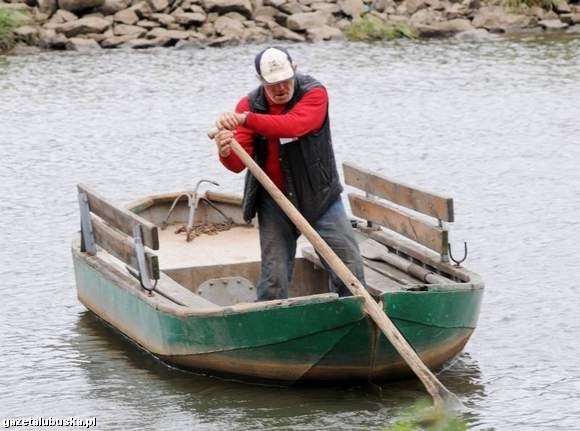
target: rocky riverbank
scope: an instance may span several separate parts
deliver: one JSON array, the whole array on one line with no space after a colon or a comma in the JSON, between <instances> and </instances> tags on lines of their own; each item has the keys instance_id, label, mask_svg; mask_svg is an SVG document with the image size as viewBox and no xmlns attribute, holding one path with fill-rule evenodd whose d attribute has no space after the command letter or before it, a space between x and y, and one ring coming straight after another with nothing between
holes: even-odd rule
<instances>
[{"instance_id":1,"label":"rocky riverbank","mask_svg":"<svg viewBox=\"0 0 580 431\"><path fill-rule=\"evenodd\" d=\"M491 3L478 0L214 0L24 0L12 0L13 3L0 3L1 7L25 12L30 18L29 22L14 31L18 44L48 49L85 51L123 47L139 49L152 47L197 45L214 46L247 42L263 43L274 39L294 42L327 40L343 38L355 24L365 28L380 26L407 29L400 34L424 37L441 37L455 35L472 38L482 38L494 33L540 33L558 31L580 34L580 5L554 1L547 10L538 6L528 6L520 0L506 0L502 3Z\"/></svg>"}]
</instances>

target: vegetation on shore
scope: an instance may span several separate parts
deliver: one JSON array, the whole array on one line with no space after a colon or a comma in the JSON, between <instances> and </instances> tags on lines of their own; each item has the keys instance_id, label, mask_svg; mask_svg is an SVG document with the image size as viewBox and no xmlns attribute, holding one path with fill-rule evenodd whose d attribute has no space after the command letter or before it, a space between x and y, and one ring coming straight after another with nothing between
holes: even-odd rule
<instances>
[{"instance_id":1,"label":"vegetation on shore","mask_svg":"<svg viewBox=\"0 0 580 431\"><path fill-rule=\"evenodd\" d=\"M0 52L4 52L10 50L14 46L15 42L14 30L26 21L26 17L23 13L6 8L0 7Z\"/></svg>"},{"instance_id":2,"label":"vegetation on shore","mask_svg":"<svg viewBox=\"0 0 580 431\"><path fill-rule=\"evenodd\" d=\"M449 412L436 410L428 400L420 400L412 406L405 410L396 421L383 431L468 431L468 425L464 419Z\"/></svg>"},{"instance_id":3,"label":"vegetation on shore","mask_svg":"<svg viewBox=\"0 0 580 431\"><path fill-rule=\"evenodd\" d=\"M517 11L527 7L532 7L537 6L549 11L554 9L558 6L569 2L566 0L502 0L502 5L508 10L515 10Z\"/></svg>"},{"instance_id":4,"label":"vegetation on shore","mask_svg":"<svg viewBox=\"0 0 580 431\"><path fill-rule=\"evenodd\" d=\"M353 41L365 41L388 40L403 38L415 39L417 36L409 26L403 23L397 24L387 24L379 18L369 13L355 19L350 26L346 29L344 33L347 39Z\"/></svg>"}]
</instances>

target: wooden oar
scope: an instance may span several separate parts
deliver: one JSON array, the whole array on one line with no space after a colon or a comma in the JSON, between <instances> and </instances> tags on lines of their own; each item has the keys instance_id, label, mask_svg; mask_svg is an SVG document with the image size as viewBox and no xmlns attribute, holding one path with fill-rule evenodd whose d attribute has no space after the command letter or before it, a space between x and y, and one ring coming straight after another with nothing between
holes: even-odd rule
<instances>
[{"instance_id":1,"label":"wooden oar","mask_svg":"<svg viewBox=\"0 0 580 431\"><path fill-rule=\"evenodd\" d=\"M444 386L427 367L388 317L382 308L371 296L360 282L302 215L269 178L237 141L232 140L231 147L233 151L261 184L303 235L307 238L316 250L324 259L353 295L363 297L365 310L413 371L422 382L433 399L436 408L453 407L461 404L455 395L448 390ZM210 140L214 138L218 131L214 129L208 133Z\"/></svg>"}]
</instances>

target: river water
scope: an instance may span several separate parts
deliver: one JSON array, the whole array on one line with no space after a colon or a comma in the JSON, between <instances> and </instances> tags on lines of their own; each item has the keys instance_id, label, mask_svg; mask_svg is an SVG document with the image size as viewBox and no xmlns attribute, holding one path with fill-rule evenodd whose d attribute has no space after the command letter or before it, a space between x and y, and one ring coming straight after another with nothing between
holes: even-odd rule
<instances>
[{"instance_id":1,"label":"river water","mask_svg":"<svg viewBox=\"0 0 580 431\"><path fill-rule=\"evenodd\" d=\"M97 417L98 429L301 430L382 430L425 393L415 380L385 385L382 400L364 387L267 388L210 378L168 368L96 320L77 302L69 244L79 224L75 185L83 181L120 204L146 194L188 188L200 177L219 180L222 191L241 192L242 178L221 168L205 132L220 112L232 109L238 98L254 86L253 56L261 47L254 46L193 50L112 51L95 54L43 53L29 56L0 57L0 228L2 243L0 250L0 419L19 417ZM420 42L401 41L371 45L340 42L289 46L300 69L325 82L329 91L337 162L348 160L406 182L454 197L457 221L452 228L452 243L460 255L463 240L469 243L468 266L483 275L487 288L479 326L460 358L438 377L471 409L465 418L475 430L580 430L580 320L579 316L580 168L580 39L521 39L469 42L452 40Z\"/></svg>"}]
</instances>

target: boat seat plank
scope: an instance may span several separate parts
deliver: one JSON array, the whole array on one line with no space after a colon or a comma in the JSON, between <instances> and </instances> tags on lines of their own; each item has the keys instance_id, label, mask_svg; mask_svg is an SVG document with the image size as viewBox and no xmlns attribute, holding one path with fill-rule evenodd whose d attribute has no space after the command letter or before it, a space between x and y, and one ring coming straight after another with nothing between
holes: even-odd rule
<instances>
[{"instance_id":1,"label":"boat seat plank","mask_svg":"<svg viewBox=\"0 0 580 431\"><path fill-rule=\"evenodd\" d=\"M85 185L79 183L77 186L79 193L84 193L86 194L91 212L102 218L105 222L131 237L133 236L133 226L137 225L141 226L144 245L153 250L159 249L158 227L134 213L131 212L112 203Z\"/></svg>"},{"instance_id":2,"label":"boat seat plank","mask_svg":"<svg viewBox=\"0 0 580 431\"><path fill-rule=\"evenodd\" d=\"M211 308L219 308L219 305L213 303L199 295L195 294L176 282L163 273L155 289L155 291L176 303L185 306L193 308L202 308L206 309Z\"/></svg>"},{"instance_id":3,"label":"boat seat plank","mask_svg":"<svg viewBox=\"0 0 580 431\"><path fill-rule=\"evenodd\" d=\"M449 222L454 222L454 212L453 199L423 190L370 171L351 163L345 162L343 168L345 183L372 195L382 198L415 211Z\"/></svg>"},{"instance_id":4,"label":"boat seat plank","mask_svg":"<svg viewBox=\"0 0 580 431\"><path fill-rule=\"evenodd\" d=\"M365 281L368 289L371 294L378 296L385 292L390 292L399 291L406 286L395 281L366 266L364 269ZM302 248L301 252L303 257L317 266L323 269L325 268L311 245ZM391 269L390 265L388 269Z\"/></svg>"}]
</instances>

